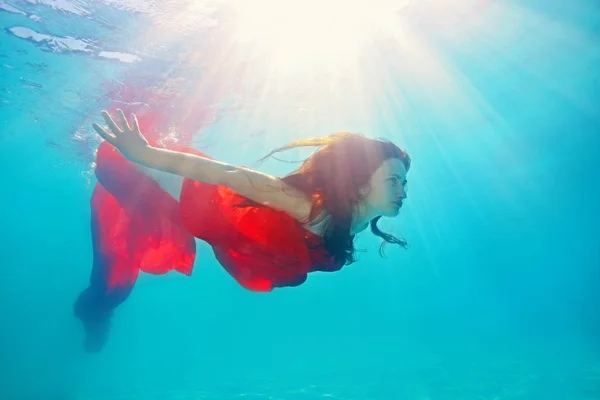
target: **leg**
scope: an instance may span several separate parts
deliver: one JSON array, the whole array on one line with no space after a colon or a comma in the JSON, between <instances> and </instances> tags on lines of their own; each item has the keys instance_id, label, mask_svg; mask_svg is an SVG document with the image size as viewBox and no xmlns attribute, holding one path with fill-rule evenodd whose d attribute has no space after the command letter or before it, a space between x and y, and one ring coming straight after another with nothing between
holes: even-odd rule
<instances>
[{"instance_id":1,"label":"leg","mask_svg":"<svg viewBox=\"0 0 600 400\"><path fill-rule=\"evenodd\" d=\"M118 221L125 216L106 212L107 208L115 208L116 200L106 192L101 185L97 184L92 199L92 211L91 222L93 253L93 265L89 285L79 296L74 307L74 315L83 323L86 337L85 342L85 347L88 352L96 352L102 349L106 341L113 310L127 299L133 289L139 270L131 264L127 265L128 259L118 252L114 244L110 242L111 237L106 235L107 230L123 221Z\"/></svg>"},{"instance_id":2,"label":"leg","mask_svg":"<svg viewBox=\"0 0 600 400\"><path fill-rule=\"evenodd\" d=\"M75 316L83 322L86 332L86 348L90 351L99 351L105 342L113 310L125 301L131 293L140 270L154 274L163 274L173 270L190 276L195 258L195 240L182 223L178 202L163 189L159 184L112 149L106 142L99 148L96 172L98 179L91 200L91 220L93 248L93 267L89 287L82 292L75 304Z\"/></svg>"}]
</instances>

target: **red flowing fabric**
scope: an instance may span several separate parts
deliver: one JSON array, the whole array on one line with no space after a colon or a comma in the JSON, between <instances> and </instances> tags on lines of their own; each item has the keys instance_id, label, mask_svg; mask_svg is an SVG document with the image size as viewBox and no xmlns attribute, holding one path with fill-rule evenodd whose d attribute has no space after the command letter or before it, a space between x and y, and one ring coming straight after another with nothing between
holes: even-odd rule
<instances>
[{"instance_id":1,"label":"red flowing fabric","mask_svg":"<svg viewBox=\"0 0 600 400\"><path fill-rule=\"evenodd\" d=\"M171 270L176 270L187 275L191 275L196 252L194 239L183 224L179 212L179 203L152 179L136 168L109 144L103 141L98 150L96 174L98 181L92 197L91 206L97 221L97 231L95 249L105 259L110 260L108 267L108 288L133 284L140 270L154 274L163 274Z\"/></svg>"},{"instance_id":2,"label":"red flowing fabric","mask_svg":"<svg viewBox=\"0 0 600 400\"><path fill-rule=\"evenodd\" d=\"M268 292L277 287L297 286L305 282L308 273L315 270L334 271L341 268L323 247L321 238L307 231L291 216L267 207L242 204L246 199L226 187L211 185L188 179L184 179L179 202L136 165L126 159L109 143L103 141L98 149L95 173L97 178L91 200L91 227L93 251L93 264L88 286L79 295L74 305L74 315L83 322L86 333L86 349L97 352L105 343L113 310L125 301L133 290L140 271L152 274L164 274L172 270L190 276L196 259L196 237L210 244L218 261L241 286L251 291ZM195 132L215 118L214 110L197 101L187 107L177 107L179 100L147 90L141 85L128 85L122 84L106 93L113 103L108 112L114 116L118 108L122 109L128 118L131 112L136 114L141 130L153 145L163 142L167 148L207 156L186 146ZM165 133L176 131L179 144Z\"/></svg>"},{"instance_id":3,"label":"red flowing fabric","mask_svg":"<svg viewBox=\"0 0 600 400\"><path fill-rule=\"evenodd\" d=\"M226 187L211 185L188 179L184 180L179 203L161 188L158 183L140 171L109 144L103 141L98 152L96 174L99 182L92 197L92 208L98 217L99 233L96 249L111 261L108 280L109 286L133 284L139 270L153 274L164 274L172 269L190 276L195 258L194 236L211 245L219 262L240 285L252 291L269 291L278 286L294 286L303 282L312 268L313 263L306 240L317 238L287 214L268 207L241 205L246 199ZM191 149L183 150L206 157L208 156Z\"/></svg>"},{"instance_id":4,"label":"red flowing fabric","mask_svg":"<svg viewBox=\"0 0 600 400\"><path fill-rule=\"evenodd\" d=\"M241 286L253 291L269 291L278 286L292 286L303 282L312 266L311 258L305 241L311 234L305 230L292 218L286 214L267 207L256 207L252 206L238 207L246 199L225 187L209 185L195 181L186 180L182 191L181 202L182 216L185 224L193 235L211 244L218 261Z\"/></svg>"},{"instance_id":5,"label":"red flowing fabric","mask_svg":"<svg viewBox=\"0 0 600 400\"><path fill-rule=\"evenodd\" d=\"M185 179L179 202L165 191L158 183L125 158L110 143L102 142L98 150L96 172L98 180L91 200L94 256L94 267L90 288L96 288L94 292L108 294L116 289L121 293L130 293L140 271L153 274L163 274L172 270L191 276L196 255L195 236L211 245L218 261L241 286L253 291L269 291L276 287L299 285L305 281L307 273L315 270L334 271L341 268L322 247L322 239L306 230L291 216L267 207L238 206L247 199L227 188ZM166 107L175 100L134 85L118 85L107 93L114 103L109 112L114 116L118 108L123 109L127 117L135 111L141 130L153 145L165 140L160 135L173 127L180 134L182 143L191 142L190 134L213 117L211 113L200 112L206 108L199 104L196 112L179 112L174 115L173 107ZM168 143L165 147L209 157L205 154L180 144ZM186 116L177 123L179 116Z\"/></svg>"}]
</instances>

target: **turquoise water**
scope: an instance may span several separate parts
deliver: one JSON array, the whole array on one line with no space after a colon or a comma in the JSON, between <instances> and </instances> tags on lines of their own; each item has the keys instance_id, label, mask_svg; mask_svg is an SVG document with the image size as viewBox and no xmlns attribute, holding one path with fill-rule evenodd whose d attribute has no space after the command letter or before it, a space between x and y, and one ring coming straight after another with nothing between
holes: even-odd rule
<instances>
[{"instance_id":1,"label":"turquoise water","mask_svg":"<svg viewBox=\"0 0 600 400\"><path fill-rule=\"evenodd\" d=\"M385 3L393 24L362 40L357 52L309 62L305 48L300 59L281 58L235 36L236 7L229 2L43 1L0 1L0 169L2 176L0 256L0 399L413 399L417 400L600 399L600 191L597 186L600 142L600 6L593 1L549 2L414 1ZM382 227L408 239L409 250L386 246L386 259L378 255L379 240L366 232L358 238L358 262L334 274L312 274L305 285L264 294L242 290L215 261L208 245L200 243L193 277L141 275L131 298L117 309L108 344L102 353L90 356L82 351L83 330L72 315L72 303L87 283L91 267L90 214L94 152L100 140L90 128L101 110L117 99L121 82L131 82L167 97L159 106L171 108L175 135L191 137L195 146L224 161L251 166L270 150L292 140L348 130L392 139L412 155L409 198L399 218L383 221ZM259 168L281 176L297 166L270 160ZM284 155L286 160L297 160L308 154L304 150Z\"/></svg>"}]
</instances>

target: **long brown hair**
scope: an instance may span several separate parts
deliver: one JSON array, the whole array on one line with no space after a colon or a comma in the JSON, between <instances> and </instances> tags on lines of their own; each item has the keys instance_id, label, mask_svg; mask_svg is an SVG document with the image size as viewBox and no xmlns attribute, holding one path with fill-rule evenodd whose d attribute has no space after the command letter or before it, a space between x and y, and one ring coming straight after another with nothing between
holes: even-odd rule
<instances>
[{"instance_id":1,"label":"long brown hair","mask_svg":"<svg viewBox=\"0 0 600 400\"><path fill-rule=\"evenodd\" d=\"M282 178L288 184L312 196L313 203L309 217L310 222L322 222L322 211L326 211L327 217L323 245L328 252L334 256L336 262L347 264L354 262L354 236L350 233L354 209L361 200L360 189L367 185L372 175L386 159L399 158L408 172L411 161L408 154L390 141L370 139L356 133L341 132L318 138L296 141L274 150L260 160L262 161L276 153L294 148L312 146L321 148L306 159L298 169ZM383 246L387 242L407 247L406 241L380 230L377 224L380 217L376 217L370 222L371 232L384 240L380 249L381 255Z\"/></svg>"}]
</instances>

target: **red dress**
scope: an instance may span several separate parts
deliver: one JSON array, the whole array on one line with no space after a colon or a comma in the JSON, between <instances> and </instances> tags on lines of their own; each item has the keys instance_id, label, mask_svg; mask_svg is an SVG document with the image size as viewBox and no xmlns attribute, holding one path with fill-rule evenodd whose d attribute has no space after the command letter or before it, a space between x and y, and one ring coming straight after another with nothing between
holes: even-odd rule
<instances>
[{"instance_id":1,"label":"red dress","mask_svg":"<svg viewBox=\"0 0 600 400\"><path fill-rule=\"evenodd\" d=\"M163 274L173 270L191 276L196 256L195 236L210 244L218 261L241 286L250 290L266 292L278 287L301 285L312 271L335 271L342 267L324 249L322 239L306 230L287 214L264 207L235 207L246 199L225 188L185 179L178 202L155 181L126 159L107 142L102 142L98 150L96 171L97 182L91 199L91 227L93 251L93 263L89 285L81 292L74 305L75 316L83 322L86 333L86 347L92 351L100 350L106 339L112 311L130 295L140 271L153 274ZM216 118L218 112L203 100L179 95L179 91L163 91L160 84L137 80L138 72L123 81L108 83L106 97L114 103L108 107L111 114L121 107L126 115L136 113L140 129L150 141L162 139L159 132L177 131L179 143L189 143L193 135ZM199 153L193 150L172 148L176 150ZM211 104L218 100L211 96Z\"/></svg>"},{"instance_id":2,"label":"red dress","mask_svg":"<svg viewBox=\"0 0 600 400\"><path fill-rule=\"evenodd\" d=\"M196 254L195 237L210 244L218 261L241 286L252 291L266 292L278 287L297 286L305 282L308 273L315 271L336 271L342 267L324 248L322 239L304 228L288 214L267 207L253 206L240 206L246 199L226 187L207 184L188 179L184 180L179 202L163 189L159 184L126 159L107 142L103 142L98 149L96 173L98 180L91 199L94 261L89 287L83 291L76 305L76 315L84 321L107 315L128 297L140 271L153 274L163 274L173 270L191 276ZM175 149L200 154L192 149Z\"/></svg>"}]
</instances>

